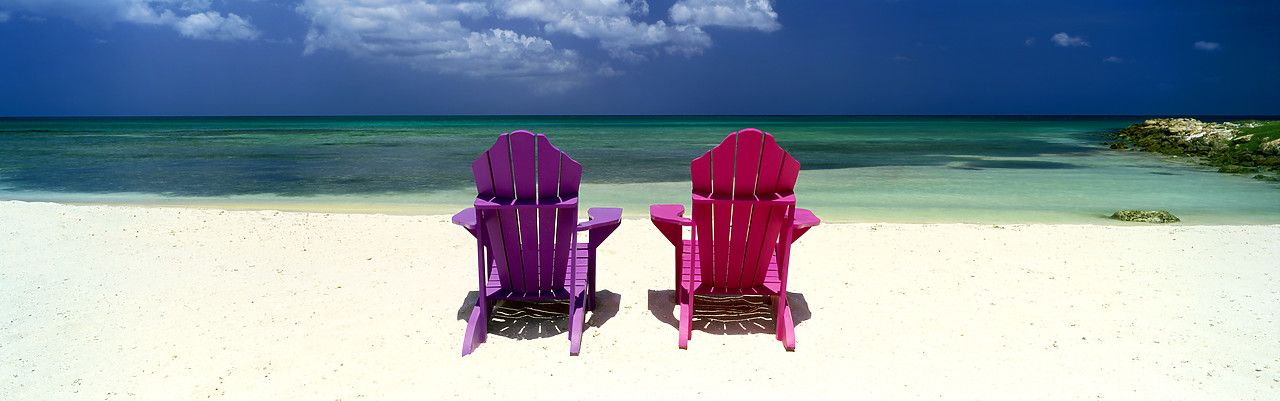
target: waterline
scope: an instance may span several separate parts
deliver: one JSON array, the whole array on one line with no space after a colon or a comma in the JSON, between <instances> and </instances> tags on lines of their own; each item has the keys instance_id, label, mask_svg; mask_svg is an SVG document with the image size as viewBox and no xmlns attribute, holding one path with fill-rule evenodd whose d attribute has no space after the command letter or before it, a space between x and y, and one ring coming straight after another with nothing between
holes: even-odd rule
<instances>
[{"instance_id":1,"label":"waterline","mask_svg":"<svg viewBox=\"0 0 1280 401\"><path fill-rule=\"evenodd\" d=\"M450 214L469 205L474 192L468 165L502 133L518 129L547 133L552 142L584 165L582 206L622 206L629 217L644 218L650 204L689 204L688 163L732 132L750 126L768 131L803 164L797 191L800 207L811 209L827 222L968 223L995 224L1032 223L1118 224L1106 217L1120 209L1169 210L1189 224L1280 224L1280 185L1216 172L1191 162L1147 153L1108 150L1095 135L1142 121L1145 117L632 117L377 117L130 119L0 119L0 199L86 204L116 204L424 215Z\"/></svg>"}]
</instances>

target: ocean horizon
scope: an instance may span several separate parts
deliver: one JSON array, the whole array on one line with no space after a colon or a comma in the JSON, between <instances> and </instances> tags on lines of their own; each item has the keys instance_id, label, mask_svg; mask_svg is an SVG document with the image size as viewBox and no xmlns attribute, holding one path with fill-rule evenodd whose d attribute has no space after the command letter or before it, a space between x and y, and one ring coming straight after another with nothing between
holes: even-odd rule
<instances>
[{"instance_id":1,"label":"ocean horizon","mask_svg":"<svg viewBox=\"0 0 1280 401\"><path fill-rule=\"evenodd\" d=\"M0 199L85 204L166 205L246 209L439 215L468 207L475 193L468 165L502 133L521 129L547 134L552 143L584 165L582 205L623 207L627 216L644 217L650 204L689 202L688 163L734 131L750 127L768 132L803 165L797 189L798 204L830 222L945 223L1011 224L1030 223L1119 224L1106 216L1121 209L1168 210L1188 224L1280 224L1280 185L1241 175L1222 174L1188 159L1106 148L1100 135L1152 118L1178 116L589 116L327 116L159 117L0 117ZM1279 118L1272 116L1191 116L1208 122Z\"/></svg>"}]
</instances>

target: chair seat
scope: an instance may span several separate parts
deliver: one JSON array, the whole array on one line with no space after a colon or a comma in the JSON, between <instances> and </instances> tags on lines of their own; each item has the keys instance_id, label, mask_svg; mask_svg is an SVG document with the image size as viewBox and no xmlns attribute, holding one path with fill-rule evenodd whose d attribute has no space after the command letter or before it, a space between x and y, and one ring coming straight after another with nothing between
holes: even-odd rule
<instances>
[{"instance_id":1,"label":"chair seat","mask_svg":"<svg viewBox=\"0 0 1280 401\"><path fill-rule=\"evenodd\" d=\"M692 273L695 287L692 293L697 294L728 295L778 295L781 290L781 281L779 277L779 269L776 254L771 256L762 285L745 288L733 288L717 287L703 280L701 269L697 268L698 256L690 240L682 240L681 270L680 281L682 289L689 291L688 277Z\"/></svg>"},{"instance_id":2,"label":"chair seat","mask_svg":"<svg viewBox=\"0 0 1280 401\"><path fill-rule=\"evenodd\" d=\"M572 256L578 263L576 275L566 274L562 283L551 290L532 292L517 292L502 288L501 282L496 264L491 265L488 279L485 286L487 298L532 300L551 299L570 299L569 289L576 286L578 292L575 296L581 295L588 287L588 249L589 243L578 243ZM572 271L571 267L574 260L571 259L567 268Z\"/></svg>"}]
</instances>

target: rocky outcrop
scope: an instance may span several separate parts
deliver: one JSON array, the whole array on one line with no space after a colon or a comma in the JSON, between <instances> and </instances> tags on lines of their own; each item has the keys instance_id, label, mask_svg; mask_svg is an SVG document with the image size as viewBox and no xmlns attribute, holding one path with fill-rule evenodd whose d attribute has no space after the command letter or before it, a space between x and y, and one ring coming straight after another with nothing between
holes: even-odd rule
<instances>
[{"instance_id":1,"label":"rocky outcrop","mask_svg":"<svg viewBox=\"0 0 1280 401\"><path fill-rule=\"evenodd\" d=\"M1102 143L1113 149L1127 149L1131 148L1170 155L1199 157L1207 165L1219 167L1219 172L1235 174L1255 174L1267 171L1280 173L1280 138L1275 137L1274 130L1267 134L1259 135L1250 133L1254 128L1273 126L1277 123L1256 121L1233 123L1207 123L1188 118L1152 119L1133 125L1109 135L1115 141ZM1270 175L1259 174L1254 178L1267 179Z\"/></svg>"},{"instance_id":2,"label":"rocky outcrop","mask_svg":"<svg viewBox=\"0 0 1280 401\"><path fill-rule=\"evenodd\" d=\"M1124 221L1129 221L1155 223L1173 223L1181 220L1169 212L1164 210L1156 211L1122 210L1114 213L1111 218Z\"/></svg>"},{"instance_id":3,"label":"rocky outcrop","mask_svg":"<svg viewBox=\"0 0 1280 401\"><path fill-rule=\"evenodd\" d=\"M1264 154L1275 155L1280 154L1280 139L1276 139L1271 141L1263 143L1259 146L1259 150Z\"/></svg>"},{"instance_id":4,"label":"rocky outcrop","mask_svg":"<svg viewBox=\"0 0 1280 401\"><path fill-rule=\"evenodd\" d=\"M1122 129L1115 134L1122 143L1148 151L1175 154L1188 154L1209 153L1216 146L1220 148L1229 143L1235 142L1242 138L1237 129L1252 126L1235 123L1205 123L1191 118L1175 118L1173 119L1153 119ZM1248 137L1242 139L1248 142Z\"/></svg>"}]
</instances>

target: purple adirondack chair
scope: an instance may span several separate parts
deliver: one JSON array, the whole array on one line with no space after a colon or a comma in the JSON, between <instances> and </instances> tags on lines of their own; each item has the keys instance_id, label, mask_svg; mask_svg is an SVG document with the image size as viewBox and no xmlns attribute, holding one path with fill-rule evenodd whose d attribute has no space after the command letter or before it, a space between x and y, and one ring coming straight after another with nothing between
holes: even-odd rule
<instances>
[{"instance_id":1,"label":"purple adirondack chair","mask_svg":"<svg viewBox=\"0 0 1280 401\"><path fill-rule=\"evenodd\" d=\"M472 164L478 194L473 206L453 215L453 222L466 228L477 239L477 257L480 295L469 319L462 352L465 357L486 340L488 319L496 302L505 299L533 300L564 299L570 303L570 354L578 355L586 312L594 308L596 248L620 225L621 208L592 208L588 210L589 221L578 223L578 193L582 170L581 165L552 145L543 134L517 131L500 136L495 144ZM577 232L588 231L588 242L578 243Z\"/></svg>"},{"instance_id":2,"label":"purple adirondack chair","mask_svg":"<svg viewBox=\"0 0 1280 401\"><path fill-rule=\"evenodd\" d=\"M744 129L727 137L723 142L691 162L693 218L683 218L684 205L651 205L651 221L675 247L676 292L680 306L679 329L679 347L686 348L691 335L695 294L770 296L775 310L776 336L788 350L794 350L794 327L786 296L789 259L791 244L820 221L811 211L795 208L794 188L800 164L776 144L772 135L755 129ZM691 227L689 239L684 239L684 227Z\"/></svg>"}]
</instances>

